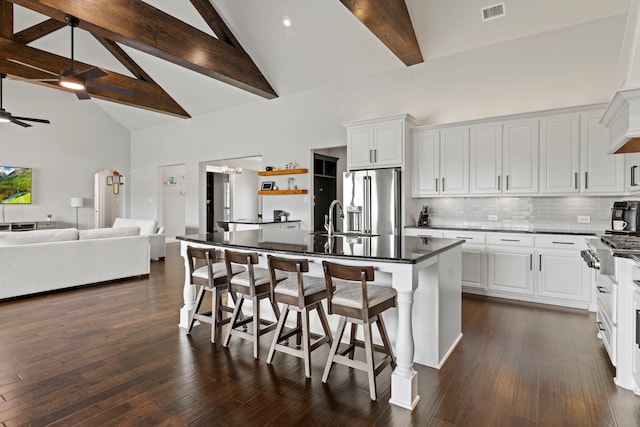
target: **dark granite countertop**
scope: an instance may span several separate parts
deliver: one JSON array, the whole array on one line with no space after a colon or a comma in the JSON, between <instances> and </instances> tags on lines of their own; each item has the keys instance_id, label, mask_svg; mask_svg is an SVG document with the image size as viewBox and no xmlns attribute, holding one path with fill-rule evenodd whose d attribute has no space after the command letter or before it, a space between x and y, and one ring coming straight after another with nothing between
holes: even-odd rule
<instances>
[{"instance_id":1,"label":"dark granite countertop","mask_svg":"<svg viewBox=\"0 0 640 427\"><path fill-rule=\"evenodd\" d=\"M237 224L243 224L256 225L265 224L286 223L294 223L301 222L301 220L290 220L276 221L272 219L236 219L238 220L220 221L220 223Z\"/></svg>"},{"instance_id":2,"label":"dark granite countertop","mask_svg":"<svg viewBox=\"0 0 640 427\"><path fill-rule=\"evenodd\" d=\"M229 232L219 232L181 236L177 236L177 240L245 250L266 251L304 256L320 256L328 258L357 259L402 263L417 263L464 243L464 240L435 238L411 237L404 237L387 235L373 236L336 236L330 239L323 233L314 233L308 230L287 229L273 230L266 229Z\"/></svg>"},{"instance_id":3,"label":"dark granite countertop","mask_svg":"<svg viewBox=\"0 0 640 427\"><path fill-rule=\"evenodd\" d=\"M487 232L523 233L540 234L554 234L577 235L594 236L603 232L579 230L566 230L542 228L531 227L529 228L506 228L495 226L497 227L475 227L471 226L465 227L435 226L422 227L414 226L408 226L404 228L440 230L470 231Z\"/></svg>"}]
</instances>

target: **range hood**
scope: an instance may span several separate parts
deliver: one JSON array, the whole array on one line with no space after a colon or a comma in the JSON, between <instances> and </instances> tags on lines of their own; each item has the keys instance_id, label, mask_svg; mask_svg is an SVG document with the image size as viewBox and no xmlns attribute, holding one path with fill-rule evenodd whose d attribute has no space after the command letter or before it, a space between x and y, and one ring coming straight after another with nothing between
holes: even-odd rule
<instances>
[{"instance_id":1,"label":"range hood","mask_svg":"<svg viewBox=\"0 0 640 427\"><path fill-rule=\"evenodd\" d=\"M601 118L600 123L609 129L610 146L607 154L616 154L640 152L640 0L631 0L630 7L622 45L617 77L620 89L614 95Z\"/></svg>"}]
</instances>

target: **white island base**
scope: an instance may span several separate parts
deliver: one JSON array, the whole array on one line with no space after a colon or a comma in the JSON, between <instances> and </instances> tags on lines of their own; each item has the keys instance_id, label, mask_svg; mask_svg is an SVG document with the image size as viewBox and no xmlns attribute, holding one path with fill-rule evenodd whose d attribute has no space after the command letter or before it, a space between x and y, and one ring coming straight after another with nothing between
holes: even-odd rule
<instances>
[{"instance_id":1,"label":"white island base","mask_svg":"<svg viewBox=\"0 0 640 427\"><path fill-rule=\"evenodd\" d=\"M420 253L415 261L407 262L370 257L365 259L347 256L327 255L310 252L297 253L290 251L271 249L206 240L199 236L187 236L181 239L181 253L186 263L186 249L189 245L197 247L215 247L221 249L251 250L260 253L262 266L266 268L266 254L270 253L286 257L304 257L310 260L310 274L322 275L321 260L326 260L351 265L373 265L376 269L376 284L394 287L398 293L398 308L385 313L385 322L395 351L397 366L391 377L391 394L390 403L410 410L414 409L420 398L418 394L418 374L413 368L413 362L438 369L442 366L461 338L461 240L432 239L441 245L445 241L449 243L425 256ZM180 328L187 328L189 315L195 304L195 288L186 276L183 291L184 305L180 311ZM335 319L329 319L335 331Z\"/></svg>"}]
</instances>

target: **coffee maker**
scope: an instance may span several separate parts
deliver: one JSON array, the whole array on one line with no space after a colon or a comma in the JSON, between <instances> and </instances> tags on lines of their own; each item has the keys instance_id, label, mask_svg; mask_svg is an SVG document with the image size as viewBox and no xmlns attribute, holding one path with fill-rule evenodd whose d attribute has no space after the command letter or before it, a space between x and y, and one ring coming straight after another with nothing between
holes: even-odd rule
<instances>
[{"instance_id":1,"label":"coffee maker","mask_svg":"<svg viewBox=\"0 0 640 427\"><path fill-rule=\"evenodd\" d=\"M636 234L639 232L638 227L640 224L639 218L640 212L640 201L618 201L620 202L615 202L611 210L611 231L615 233L628 234Z\"/></svg>"}]
</instances>

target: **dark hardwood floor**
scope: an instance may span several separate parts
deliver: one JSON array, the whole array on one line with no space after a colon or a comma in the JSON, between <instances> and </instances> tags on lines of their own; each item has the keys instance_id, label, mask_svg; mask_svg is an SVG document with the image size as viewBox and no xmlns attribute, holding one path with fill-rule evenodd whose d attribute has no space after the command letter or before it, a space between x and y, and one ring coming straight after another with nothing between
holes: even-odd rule
<instances>
[{"instance_id":1,"label":"dark hardwood floor","mask_svg":"<svg viewBox=\"0 0 640 427\"><path fill-rule=\"evenodd\" d=\"M378 402L370 402L366 374L335 366L327 386L320 381L329 346L314 352L312 380L305 380L302 360L278 353L272 366L265 364L269 338L262 342L261 361L253 361L251 343L234 339L228 349L209 343L209 326L198 327L190 337L178 328L178 311L182 304L183 266L176 243L171 243L166 262L153 262L150 278L123 281L0 303L0 425L5 426L193 425L198 426L277 425L352 426L369 425L392 426L640 426L640 397L613 385L614 372L595 333L593 316L581 311L464 295L463 304L463 339L445 366L439 371L418 365L420 402L413 413L389 404L390 374L388 367L378 378Z\"/></svg>"}]
</instances>

